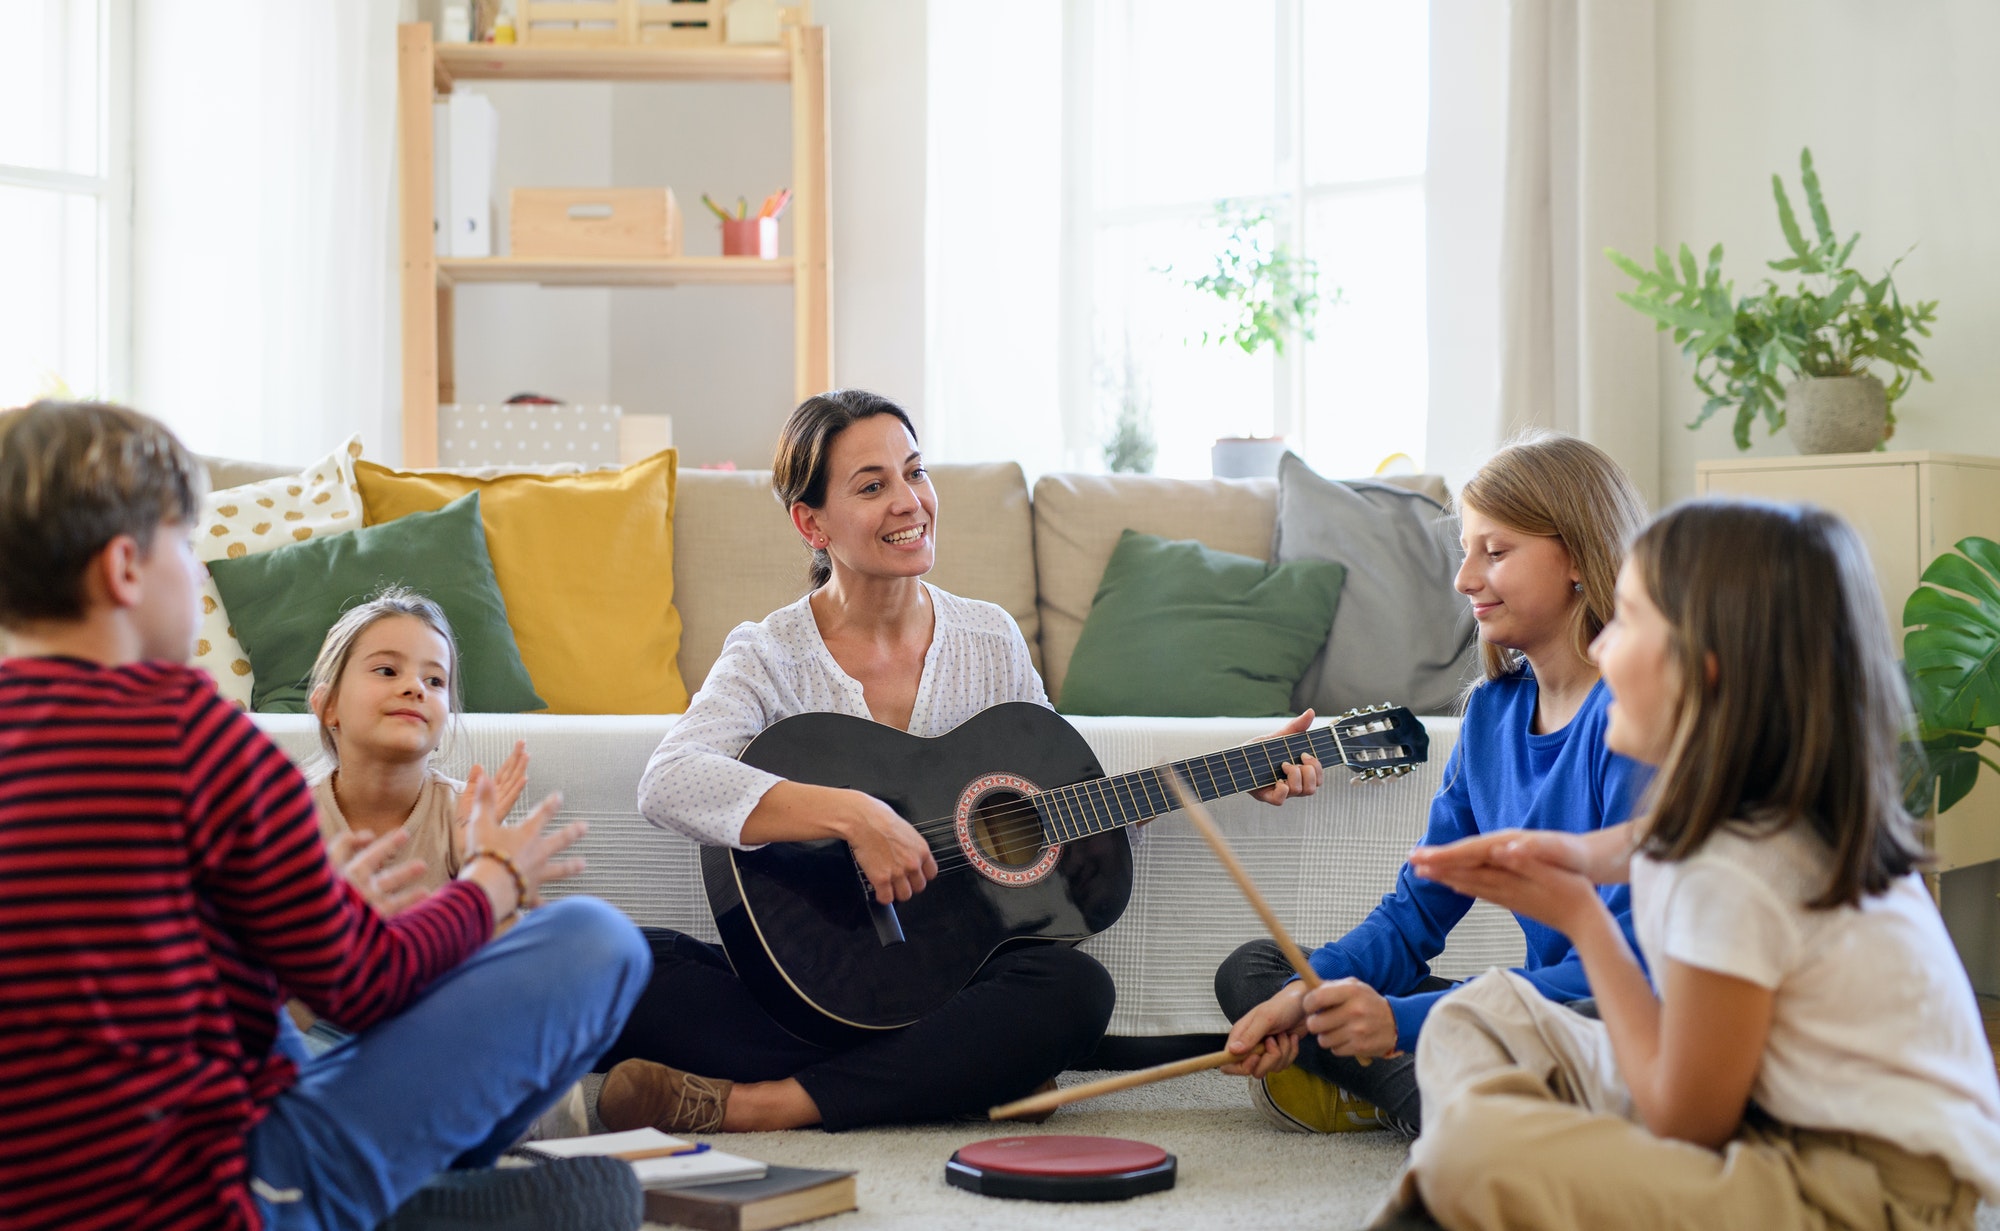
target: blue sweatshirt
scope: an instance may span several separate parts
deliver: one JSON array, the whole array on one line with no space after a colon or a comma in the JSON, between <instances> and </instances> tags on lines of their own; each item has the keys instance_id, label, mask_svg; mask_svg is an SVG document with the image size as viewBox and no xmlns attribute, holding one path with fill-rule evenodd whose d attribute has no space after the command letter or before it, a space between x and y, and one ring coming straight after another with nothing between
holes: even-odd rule
<instances>
[{"instance_id":1,"label":"blue sweatshirt","mask_svg":"<svg viewBox=\"0 0 2000 1231\"><path fill-rule=\"evenodd\" d=\"M1424 843L1437 846L1481 833L1512 828L1588 832L1626 820L1650 774L1643 765L1609 751L1604 740L1610 695L1601 681L1594 686L1577 715L1559 732L1531 734L1539 689L1530 671L1524 668L1519 674L1487 682L1474 691L1430 814ZM1404 864L1396 886L1354 930L1310 955L1310 964L1325 980L1354 977L1383 994L1395 1015L1400 1050L1413 1051L1425 1017L1444 991L1416 992L1451 930L1474 901L1438 883L1420 879ZM1580 958L1564 935L1536 921L1516 915L1526 937L1526 965L1518 971L1554 1002L1591 996ZM1635 951L1628 885L1600 886L1599 890Z\"/></svg>"}]
</instances>

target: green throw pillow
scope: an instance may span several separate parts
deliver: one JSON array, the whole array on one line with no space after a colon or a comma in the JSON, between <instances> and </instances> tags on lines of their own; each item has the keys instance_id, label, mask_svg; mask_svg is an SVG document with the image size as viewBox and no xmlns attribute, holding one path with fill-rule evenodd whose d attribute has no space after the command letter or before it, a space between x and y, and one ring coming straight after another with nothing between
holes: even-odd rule
<instances>
[{"instance_id":1,"label":"green throw pillow","mask_svg":"<svg viewBox=\"0 0 2000 1231\"><path fill-rule=\"evenodd\" d=\"M211 562L209 569L254 670L253 707L260 712L308 713L309 674L325 637L341 614L389 584L405 584L437 602L451 623L458 649L460 691L466 711L513 713L544 708L521 661L492 568L475 492L431 512L413 513L384 524L308 540L268 552Z\"/></svg>"},{"instance_id":2,"label":"green throw pillow","mask_svg":"<svg viewBox=\"0 0 2000 1231\"><path fill-rule=\"evenodd\" d=\"M1274 716L1286 714L1294 687L1327 641L1345 574L1343 565L1325 560L1275 564L1212 549L1192 540L1172 541L1126 529L1107 565L1063 682L1059 708L1067 714L1157 716Z\"/></svg>"}]
</instances>

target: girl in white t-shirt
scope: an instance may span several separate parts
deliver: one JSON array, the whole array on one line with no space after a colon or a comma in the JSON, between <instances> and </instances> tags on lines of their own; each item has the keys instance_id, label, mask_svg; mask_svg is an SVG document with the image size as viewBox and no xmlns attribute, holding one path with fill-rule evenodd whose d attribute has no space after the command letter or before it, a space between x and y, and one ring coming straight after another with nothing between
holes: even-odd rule
<instances>
[{"instance_id":1,"label":"girl in white t-shirt","mask_svg":"<svg viewBox=\"0 0 2000 1231\"><path fill-rule=\"evenodd\" d=\"M1615 616L1593 648L1613 697L1606 740L1614 750L1660 767L1638 821L1593 834L1495 833L1414 854L1417 873L1548 923L1573 938L1595 992L1602 1023L1556 1008L1508 972L1487 975L1434 1010L1417 1055L1426 1126L1387 1213L1424 1209L1446 1227L1972 1228L1980 1194L2000 1201L2000 1085L1969 983L1917 870L1923 854L1901 801L1898 747L1908 704L1874 576L1856 533L1836 516L1806 507L1700 501L1663 514L1636 541L1617 582ZM1629 879L1648 979L1592 886Z\"/></svg>"}]
</instances>

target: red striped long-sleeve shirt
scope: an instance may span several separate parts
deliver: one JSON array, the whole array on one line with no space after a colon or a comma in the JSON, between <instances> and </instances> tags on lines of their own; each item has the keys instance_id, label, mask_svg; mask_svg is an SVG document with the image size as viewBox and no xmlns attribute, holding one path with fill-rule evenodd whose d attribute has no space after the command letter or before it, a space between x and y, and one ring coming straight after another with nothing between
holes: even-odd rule
<instances>
[{"instance_id":1,"label":"red striped long-sleeve shirt","mask_svg":"<svg viewBox=\"0 0 2000 1231\"><path fill-rule=\"evenodd\" d=\"M116 667L55 658L0 660L0 1228L254 1228L260 1221L248 1188L244 1139L297 1073L272 1047L283 993L358 1031L398 1011L434 979L478 949L492 929L491 905L475 885L457 881L392 921L383 921L327 862L306 784L281 752L192 668L156 663Z\"/></svg>"}]
</instances>

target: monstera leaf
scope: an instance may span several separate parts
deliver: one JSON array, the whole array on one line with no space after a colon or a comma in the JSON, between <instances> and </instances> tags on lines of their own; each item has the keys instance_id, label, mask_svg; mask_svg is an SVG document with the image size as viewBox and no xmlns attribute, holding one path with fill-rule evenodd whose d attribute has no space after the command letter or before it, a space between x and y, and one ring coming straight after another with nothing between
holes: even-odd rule
<instances>
[{"instance_id":1,"label":"monstera leaf","mask_svg":"<svg viewBox=\"0 0 2000 1231\"><path fill-rule=\"evenodd\" d=\"M2000 543L1970 536L1956 543L1957 554L1947 553L1931 563L1905 607L1905 665L1921 725L1920 738L1929 762L1929 777L1935 778L1939 811L1947 810L1972 790L1982 762L2000 772L2000 766L1981 751L1984 746L2000 744L1987 730L2000 722ZM1928 797L1929 782L1912 784Z\"/></svg>"}]
</instances>

